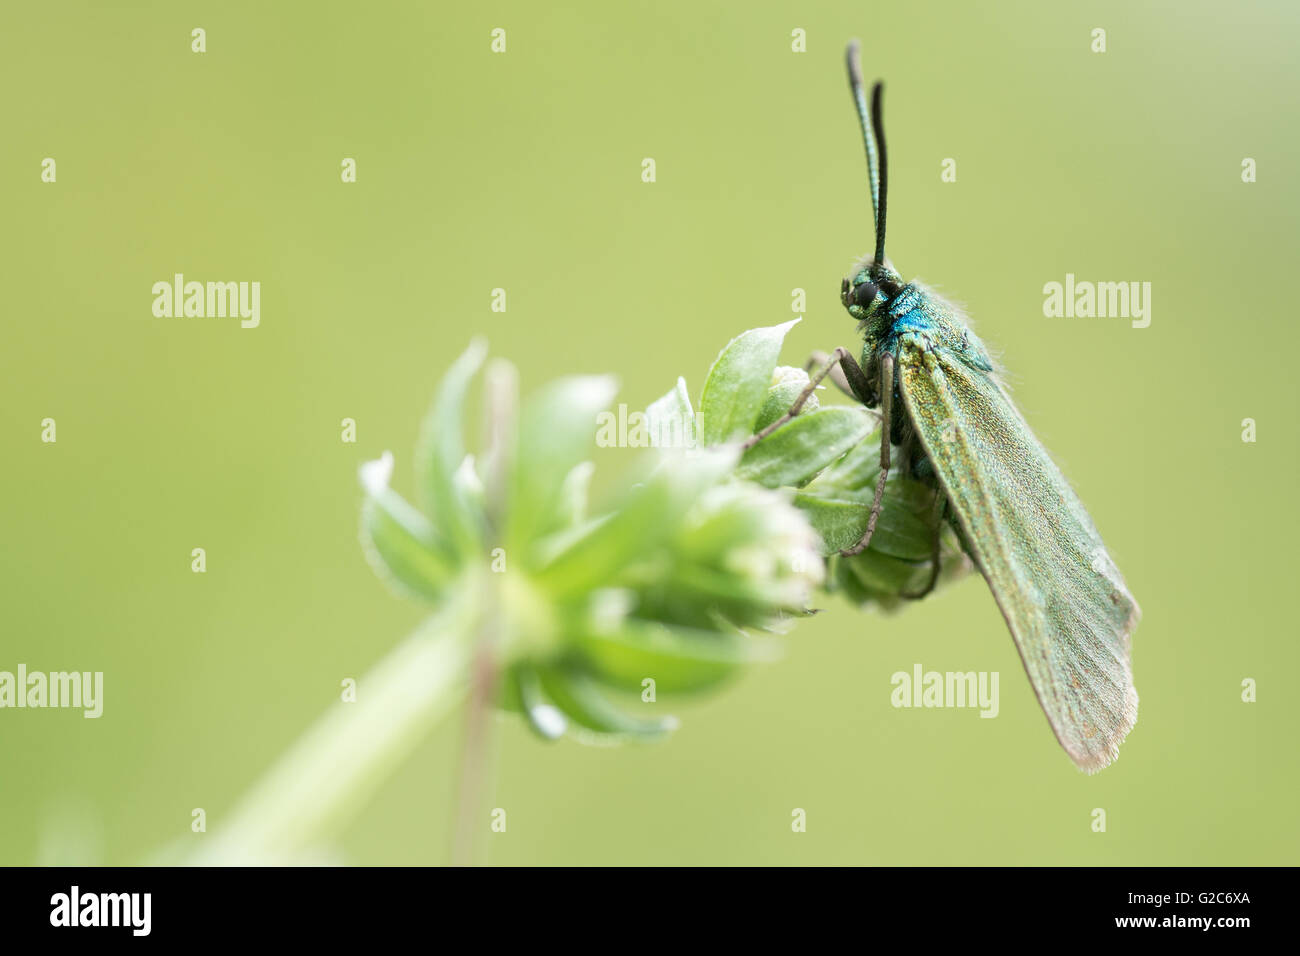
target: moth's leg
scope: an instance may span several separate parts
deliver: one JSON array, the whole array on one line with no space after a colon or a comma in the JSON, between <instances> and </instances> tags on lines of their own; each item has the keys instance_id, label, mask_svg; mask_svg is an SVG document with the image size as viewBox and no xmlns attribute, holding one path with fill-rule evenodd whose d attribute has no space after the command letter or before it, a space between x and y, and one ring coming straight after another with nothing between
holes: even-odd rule
<instances>
[{"instance_id":1,"label":"moth's leg","mask_svg":"<svg viewBox=\"0 0 1300 956\"><path fill-rule=\"evenodd\" d=\"M831 369L829 376L831 380L841 392L868 407L876 405L869 381L857 361L846 349L845 354ZM811 373L813 368L832 362L832 358L822 351L814 351L805 366L805 371Z\"/></svg>"},{"instance_id":2,"label":"moth's leg","mask_svg":"<svg viewBox=\"0 0 1300 956\"><path fill-rule=\"evenodd\" d=\"M811 379L792 404L789 410L779 418L745 441L742 445L742 450L748 450L794 418L819 385L849 354L842 346L835 349L827 361Z\"/></svg>"},{"instance_id":3,"label":"moth's leg","mask_svg":"<svg viewBox=\"0 0 1300 956\"><path fill-rule=\"evenodd\" d=\"M829 379L842 393L858 401L858 397L854 392L840 364L833 362L830 356L826 353L819 350L813 352L804 367L805 372L811 374L814 368L830 365Z\"/></svg>"},{"instance_id":4,"label":"moth's leg","mask_svg":"<svg viewBox=\"0 0 1300 956\"><path fill-rule=\"evenodd\" d=\"M846 353L840 361L840 368L855 397L866 406L870 407L876 404L871 386L865 372L851 354Z\"/></svg>"},{"instance_id":5,"label":"moth's leg","mask_svg":"<svg viewBox=\"0 0 1300 956\"><path fill-rule=\"evenodd\" d=\"M940 572L941 538L947 504L947 500L941 489L936 489L936 501L934 511L935 528L932 545L930 576L926 585L918 592L900 592L900 596L907 599L918 600L925 597L935 588Z\"/></svg>"},{"instance_id":6,"label":"moth's leg","mask_svg":"<svg viewBox=\"0 0 1300 956\"><path fill-rule=\"evenodd\" d=\"M887 351L880 359L880 406L882 430L881 437L880 472L866 529L860 541L852 547L841 551L843 555L850 556L858 554L865 550L874 534L882 506L886 482L890 468L890 444L892 417L892 404L894 388L894 356Z\"/></svg>"}]
</instances>

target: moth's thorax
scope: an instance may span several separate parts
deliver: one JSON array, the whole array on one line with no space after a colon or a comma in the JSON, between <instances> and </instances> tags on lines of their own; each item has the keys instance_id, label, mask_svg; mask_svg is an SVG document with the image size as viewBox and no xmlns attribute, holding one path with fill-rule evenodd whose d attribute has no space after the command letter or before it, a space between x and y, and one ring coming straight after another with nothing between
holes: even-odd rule
<instances>
[{"instance_id":1,"label":"moth's thorax","mask_svg":"<svg viewBox=\"0 0 1300 956\"><path fill-rule=\"evenodd\" d=\"M897 355L900 341L905 337L915 337L928 349L944 350L971 367L986 371L994 367L981 341L968 327L960 309L919 281L904 282L888 264L881 266L868 261L859 265L842 285L842 300L849 314L857 320L865 342L860 364L871 374L881 354L887 352Z\"/></svg>"}]
</instances>

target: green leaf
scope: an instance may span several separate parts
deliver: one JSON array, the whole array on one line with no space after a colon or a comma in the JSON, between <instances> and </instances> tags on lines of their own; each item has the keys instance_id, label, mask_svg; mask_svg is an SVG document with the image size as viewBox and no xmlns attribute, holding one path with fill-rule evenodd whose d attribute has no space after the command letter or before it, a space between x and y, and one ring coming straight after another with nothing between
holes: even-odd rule
<instances>
[{"instance_id":1,"label":"green leaf","mask_svg":"<svg viewBox=\"0 0 1300 956\"><path fill-rule=\"evenodd\" d=\"M407 594L431 600L439 600L449 582L455 580L456 564L443 550L444 546L423 515L391 491L384 499L367 498L362 510L363 548L369 562L376 573Z\"/></svg>"},{"instance_id":2,"label":"green leaf","mask_svg":"<svg viewBox=\"0 0 1300 956\"><path fill-rule=\"evenodd\" d=\"M831 575L828 590L840 593L851 602L861 606L870 604L888 612L906 608L912 600L902 596L902 591L913 592L921 590L928 584L933 569L929 560L918 562L902 562L897 559L868 550L863 554L851 557L836 556L830 559ZM960 578L974 569L972 563L958 548L957 542L950 532L945 532L944 547L941 553L941 570L936 583L941 586Z\"/></svg>"},{"instance_id":3,"label":"green leaf","mask_svg":"<svg viewBox=\"0 0 1300 956\"><path fill-rule=\"evenodd\" d=\"M830 554L852 547L861 539L869 520L872 494L852 495L846 491L842 497L824 497L819 494L802 492L795 495L794 503L805 515L822 540L825 554ZM909 509L905 503L890 497L896 485L888 482L875 532L867 549L906 560L927 560L933 550L933 526L927 518Z\"/></svg>"},{"instance_id":4,"label":"green leaf","mask_svg":"<svg viewBox=\"0 0 1300 956\"><path fill-rule=\"evenodd\" d=\"M463 423L465 399L471 380L481 366L487 353L486 342L477 338L454 363L441 381L430 409L423 422L416 454L417 473L424 509L461 555L472 553L482 537L483 515L465 499L455 477L466 456L463 440Z\"/></svg>"},{"instance_id":5,"label":"green leaf","mask_svg":"<svg viewBox=\"0 0 1300 956\"><path fill-rule=\"evenodd\" d=\"M929 562L912 562L875 552L869 549L861 554L841 560L863 587L871 591L897 596L904 590L914 590L929 572Z\"/></svg>"},{"instance_id":6,"label":"green leaf","mask_svg":"<svg viewBox=\"0 0 1300 956\"><path fill-rule=\"evenodd\" d=\"M515 682L519 701L523 708L524 715L533 731L546 740L553 740L562 736L567 727L567 720L560 710L549 700L542 686L538 672L531 667L519 666L514 669Z\"/></svg>"},{"instance_id":7,"label":"green leaf","mask_svg":"<svg viewBox=\"0 0 1300 956\"><path fill-rule=\"evenodd\" d=\"M362 546L368 561L377 574L403 593L432 600L438 599L457 573L457 563L450 547L424 515L388 487L392 466L392 454L385 454L383 459L366 463L361 470L361 478L366 494L362 509Z\"/></svg>"},{"instance_id":8,"label":"green leaf","mask_svg":"<svg viewBox=\"0 0 1300 956\"><path fill-rule=\"evenodd\" d=\"M754 428L755 433L760 431L785 414L810 382L810 377L804 369L787 366L778 366L773 373L773 378ZM819 408L818 396L814 393L809 396L800 413L805 414Z\"/></svg>"},{"instance_id":9,"label":"green leaf","mask_svg":"<svg viewBox=\"0 0 1300 956\"><path fill-rule=\"evenodd\" d=\"M770 488L801 485L861 442L876 426L876 418L864 408L847 406L831 406L809 413L800 414L748 450L737 467L737 475Z\"/></svg>"},{"instance_id":10,"label":"green leaf","mask_svg":"<svg viewBox=\"0 0 1300 956\"><path fill-rule=\"evenodd\" d=\"M740 632L696 630L677 627L672 628L628 618L617 631L575 634L575 646L583 663L595 676L616 686L639 692L645 678L653 679L662 692L696 691L715 685L733 675L741 665L773 656L766 642L757 641Z\"/></svg>"},{"instance_id":11,"label":"green leaf","mask_svg":"<svg viewBox=\"0 0 1300 956\"><path fill-rule=\"evenodd\" d=\"M818 489L832 489L855 490L866 488L874 489L879 469L880 434L879 427L841 459L833 464L817 477L812 486Z\"/></svg>"},{"instance_id":12,"label":"green leaf","mask_svg":"<svg viewBox=\"0 0 1300 956\"><path fill-rule=\"evenodd\" d=\"M771 617L772 607L780 598L772 589L729 570L723 571L704 565L680 567L669 580L667 587L652 595L647 602L647 615L676 624L702 626L708 618L715 619L720 616L738 626L747 627L757 625ZM700 613L706 607L707 613Z\"/></svg>"},{"instance_id":13,"label":"green leaf","mask_svg":"<svg viewBox=\"0 0 1300 956\"><path fill-rule=\"evenodd\" d=\"M863 606L880 599L879 593L868 589L861 583L847 566L847 559L841 556L835 556L828 559L831 571L828 577L827 590L834 593L840 593L855 605Z\"/></svg>"},{"instance_id":14,"label":"green leaf","mask_svg":"<svg viewBox=\"0 0 1300 956\"><path fill-rule=\"evenodd\" d=\"M588 493L592 476L594 472L594 463L587 461L575 465L566 476L562 484L560 499L558 503L557 520L567 527L577 526L587 520Z\"/></svg>"},{"instance_id":15,"label":"green leaf","mask_svg":"<svg viewBox=\"0 0 1300 956\"><path fill-rule=\"evenodd\" d=\"M818 532L828 554L856 544L865 530L879 474L879 431L875 431L796 494L795 502ZM869 549L905 560L926 560L932 554L935 489L893 471L887 480L880 518ZM898 462L901 453L896 447L892 457Z\"/></svg>"},{"instance_id":16,"label":"green leaf","mask_svg":"<svg viewBox=\"0 0 1300 956\"><path fill-rule=\"evenodd\" d=\"M722 351L711 368L703 390L699 412L700 438L703 445L714 445L751 435L767 394L785 336L790 328L800 320L796 319L777 326L749 330L731 341Z\"/></svg>"},{"instance_id":17,"label":"green leaf","mask_svg":"<svg viewBox=\"0 0 1300 956\"><path fill-rule=\"evenodd\" d=\"M677 720L669 715L647 718L636 718L622 711L608 700L594 682L584 675L567 669L548 668L539 672L543 687L556 706L574 723L598 734L619 737L630 737L650 740L662 738L677 727Z\"/></svg>"},{"instance_id":18,"label":"green leaf","mask_svg":"<svg viewBox=\"0 0 1300 956\"><path fill-rule=\"evenodd\" d=\"M647 407L646 414L647 426L652 446L659 447L694 448L697 443L697 422L684 379L679 377L674 388Z\"/></svg>"},{"instance_id":19,"label":"green leaf","mask_svg":"<svg viewBox=\"0 0 1300 956\"><path fill-rule=\"evenodd\" d=\"M732 470L736 457L736 449L718 449L701 453L664 455L660 465L649 478L626 494L612 514L592 521L579 530L543 541L538 557L537 581L558 597L569 597L607 585L626 565L676 532L682 517L706 488L715 484Z\"/></svg>"},{"instance_id":20,"label":"green leaf","mask_svg":"<svg viewBox=\"0 0 1300 956\"><path fill-rule=\"evenodd\" d=\"M507 508L509 543L520 548L539 536L563 526L566 519L562 507L565 496L565 481L572 469L586 459L594 443L598 414L608 408L616 392L616 381L610 376L583 376L561 379L545 387L525 404L520 419L515 460L511 468L511 488Z\"/></svg>"}]
</instances>

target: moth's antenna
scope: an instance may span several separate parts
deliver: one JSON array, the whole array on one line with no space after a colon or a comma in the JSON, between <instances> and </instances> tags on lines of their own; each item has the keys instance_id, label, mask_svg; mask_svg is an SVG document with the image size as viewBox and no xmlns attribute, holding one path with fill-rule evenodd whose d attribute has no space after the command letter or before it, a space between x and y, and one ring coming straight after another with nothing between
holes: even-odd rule
<instances>
[{"instance_id":1,"label":"moth's antenna","mask_svg":"<svg viewBox=\"0 0 1300 956\"><path fill-rule=\"evenodd\" d=\"M886 196L887 175L880 101L882 86L879 82L875 84L872 91L872 107L869 115L860 66L860 43L854 39L847 47L846 60L852 94L858 114L867 157L876 241L875 262L883 264L884 242L884 219Z\"/></svg>"},{"instance_id":2,"label":"moth's antenna","mask_svg":"<svg viewBox=\"0 0 1300 956\"><path fill-rule=\"evenodd\" d=\"M877 209L875 261L883 267L886 230L886 215L888 188L888 175L887 152L883 126L882 112L883 84L879 81L873 86L872 99L872 125L879 152L879 195Z\"/></svg>"}]
</instances>

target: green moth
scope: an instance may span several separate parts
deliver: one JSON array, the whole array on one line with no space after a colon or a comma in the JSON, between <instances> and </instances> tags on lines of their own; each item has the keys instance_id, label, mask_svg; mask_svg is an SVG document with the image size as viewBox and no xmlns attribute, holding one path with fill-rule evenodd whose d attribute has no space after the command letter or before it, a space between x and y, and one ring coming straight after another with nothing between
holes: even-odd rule
<instances>
[{"instance_id":1,"label":"green moth","mask_svg":"<svg viewBox=\"0 0 1300 956\"><path fill-rule=\"evenodd\" d=\"M842 280L842 302L865 336L860 363L844 348L835 350L787 414L754 437L757 442L797 413L812 390L827 374L844 391L882 415L881 467L866 530L859 544L841 553L857 554L867 547L874 533L891 466L935 488L938 506L988 583L1016 643L1031 684L1058 740L1076 765L1092 773L1110 764L1136 721L1138 700L1131 671L1130 642L1141 613L1084 507L1010 399L992 360L957 308L917 281L905 282L884 255L888 172L881 114L881 83L875 84L869 113L854 41L847 54L850 83L866 146L875 228L875 251ZM901 461L891 462L891 443L899 449ZM939 568L936 555L930 588Z\"/></svg>"}]
</instances>

